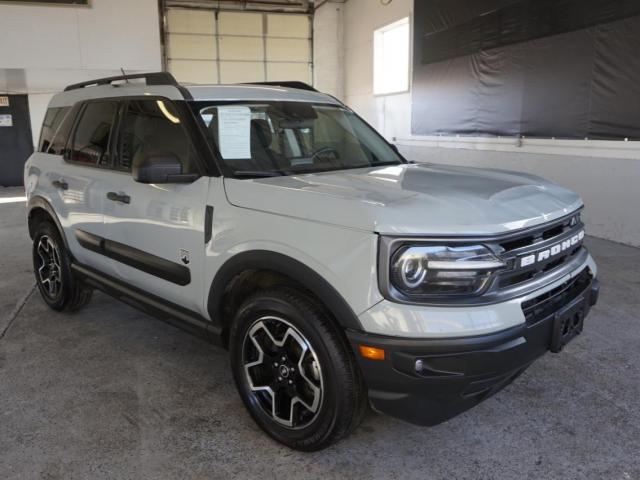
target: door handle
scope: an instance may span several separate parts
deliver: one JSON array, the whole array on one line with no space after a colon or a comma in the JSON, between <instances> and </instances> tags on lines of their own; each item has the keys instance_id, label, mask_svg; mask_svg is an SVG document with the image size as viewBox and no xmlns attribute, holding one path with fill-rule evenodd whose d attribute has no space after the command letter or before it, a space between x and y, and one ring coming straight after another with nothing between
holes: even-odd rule
<instances>
[{"instance_id":1,"label":"door handle","mask_svg":"<svg viewBox=\"0 0 640 480\"><path fill-rule=\"evenodd\" d=\"M61 190L67 190L68 188L68 183L62 180L55 180L51 182L54 187Z\"/></svg>"},{"instance_id":2,"label":"door handle","mask_svg":"<svg viewBox=\"0 0 640 480\"><path fill-rule=\"evenodd\" d=\"M109 200L126 204L129 204L131 200L130 196L129 196L125 194L119 194L115 192L108 192L106 195Z\"/></svg>"}]
</instances>

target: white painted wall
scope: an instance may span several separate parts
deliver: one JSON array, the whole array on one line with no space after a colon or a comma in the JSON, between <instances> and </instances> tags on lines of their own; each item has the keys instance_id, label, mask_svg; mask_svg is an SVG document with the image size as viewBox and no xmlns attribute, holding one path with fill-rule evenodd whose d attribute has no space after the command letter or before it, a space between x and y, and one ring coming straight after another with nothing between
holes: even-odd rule
<instances>
[{"instance_id":1,"label":"white painted wall","mask_svg":"<svg viewBox=\"0 0 640 480\"><path fill-rule=\"evenodd\" d=\"M411 134L411 93L383 96L373 96L373 30L408 16L412 17L413 0L393 0L387 7L374 0L348 0L342 7L343 22L342 45L343 65L334 67L328 61L321 65L316 64L317 68L335 68L335 78L344 77L343 94L341 98L401 149L410 160L509 169L536 173L558 182L580 193L586 204L585 218L589 234L640 247L640 142L564 141L526 139L519 142L514 139L450 138L417 137ZM317 25L314 42L317 47L323 44L321 25ZM326 17L316 16L316 24L324 22ZM332 71L323 71L323 78L331 77ZM325 83L319 81L315 84L322 89ZM327 3L320 10L336 4Z\"/></svg>"},{"instance_id":2,"label":"white painted wall","mask_svg":"<svg viewBox=\"0 0 640 480\"><path fill-rule=\"evenodd\" d=\"M161 63L158 8L157 0L91 0L91 7L53 6L0 4L0 30L2 37L0 44L0 93L28 94L34 141L36 144L47 103L52 95L69 84L100 77L119 74L121 68L130 73L161 70Z\"/></svg>"},{"instance_id":3,"label":"white painted wall","mask_svg":"<svg viewBox=\"0 0 640 480\"><path fill-rule=\"evenodd\" d=\"M313 26L313 37L319 41L314 40L313 49L314 73L314 85L320 90L340 98L344 97L344 82L343 67L344 63L343 52L343 3L327 2L315 11Z\"/></svg>"}]
</instances>

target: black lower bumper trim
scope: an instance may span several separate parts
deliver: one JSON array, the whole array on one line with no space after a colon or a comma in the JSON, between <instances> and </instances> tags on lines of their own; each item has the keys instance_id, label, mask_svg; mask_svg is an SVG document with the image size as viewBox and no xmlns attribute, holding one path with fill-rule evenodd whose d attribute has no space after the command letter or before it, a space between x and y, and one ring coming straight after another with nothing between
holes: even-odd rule
<instances>
[{"instance_id":1,"label":"black lower bumper trim","mask_svg":"<svg viewBox=\"0 0 640 480\"><path fill-rule=\"evenodd\" d=\"M550 349L559 308L553 312L545 312L545 317L499 332L481 336L451 339L412 339L381 336L349 331L347 335L356 352L362 344L384 349L386 353L385 361L371 360L358 356L358 362L368 387L371 405L376 410L418 425L436 425L476 405L512 382L533 362ZM598 298L599 282L590 278L586 285L576 282L577 291L573 291L571 301L579 304L578 308L583 319Z\"/></svg>"}]
</instances>

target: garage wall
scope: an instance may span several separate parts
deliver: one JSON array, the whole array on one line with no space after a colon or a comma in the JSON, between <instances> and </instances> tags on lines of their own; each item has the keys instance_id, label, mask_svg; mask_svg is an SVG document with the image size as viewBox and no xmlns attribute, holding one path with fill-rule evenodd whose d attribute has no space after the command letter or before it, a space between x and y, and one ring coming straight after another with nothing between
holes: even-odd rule
<instances>
[{"instance_id":1,"label":"garage wall","mask_svg":"<svg viewBox=\"0 0 640 480\"><path fill-rule=\"evenodd\" d=\"M0 43L0 93L28 93L34 145L37 140L47 104L52 95L69 84L100 77L119 74L121 68L130 73L161 70L158 6L157 0L91 0L91 7L19 5L0 4L0 29L3 39Z\"/></svg>"},{"instance_id":2,"label":"garage wall","mask_svg":"<svg viewBox=\"0 0 640 480\"><path fill-rule=\"evenodd\" d=\"M509 169L536 173L568 186L581 194L586 204L585 218L589 234L640 247L640 142L614 142L585 140L521 139L508 138L436 137L413 136L411 132L411 93L382 96L373 96L373 30L408 16L412 16L413 0L394 0L387 6L368 0L350 0L342 6L343 40L342 45L344 85L342 99L398 146L409 159L417 161ZM315 43L323 42L320 25L316 25ZM329 2L320 9L335 7L335 3ZM317 86L322 89L324 84L317 82ZM323 17L316 15L316 23Z\"/></svg>"},{"instance_id":3,"label":"garage wall","mask_svg":"<svg viewBox=\"0 0 640 480\"><path fill-rule=\"evenodd\" d=\"M313 43L314 76L314 86L322 91L342 99L344 92L344 77L343 70L344 60L343 37L343 3L328 3L316 10L314 15L313 28L313 37L320 40Z\"/></svg>"}]
</instances>

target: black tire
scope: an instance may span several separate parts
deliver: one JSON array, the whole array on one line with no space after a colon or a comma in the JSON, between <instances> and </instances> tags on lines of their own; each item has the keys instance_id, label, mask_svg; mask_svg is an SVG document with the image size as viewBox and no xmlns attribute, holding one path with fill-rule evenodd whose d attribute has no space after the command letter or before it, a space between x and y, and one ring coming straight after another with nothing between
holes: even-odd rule
<instances>
[{"instance_id":1,"label":"black tire","mask_svg":"<svg viewBox=\"0 0 640 480\"><path fill-rule=\"evenodd\" d=\"M36 284L45 303L55 311L77 311L87 304L92 296L92 289L83 284L72 272L70 256L55 225L48 221L42 221L36 226L33 239L33 247L32 254ZM52 259L48 264L47 258Z\"/></svg>"},{"instance_id":2,"label":"black tire","mask_svg":"<svg viewBox=\"0 0 640 480\"><path fill-rule=\"evenodd\" d=\"M274 439L296 450L313 451L325 448L346 436L360 423L366 409L366 397L360 374L351 351L339 329L322 307L305 295L292 288L278 287L256 293L247 299L237 311L230 333L230 358L235 381L243 402L256 423ZM287 418L287 414L278 415L281 421L274 419L269 401L295 395L290 390L312 407L317 393L313 388L312 383L321 388L321 399L315 412L301 402L279 400L286 408L289 420L294 419L298 424L283 425L282 421ZM294 385L280 385L280 374L285 363L291 367L301 366L290 374ZM283 347L269 351L269 344L274 344L267 335L268 329L278 341L288 337ZM301 350L298 333L310 347L298 362L295 350ZM293 349L296 358L274 367L284 348L287 358ZM248 368L244 366L256 363L256 341L264 350L261 363ZM260 388L259 382L274 386L273 393L252 390L251 385Z\"/></svg>"}]
</instances>

